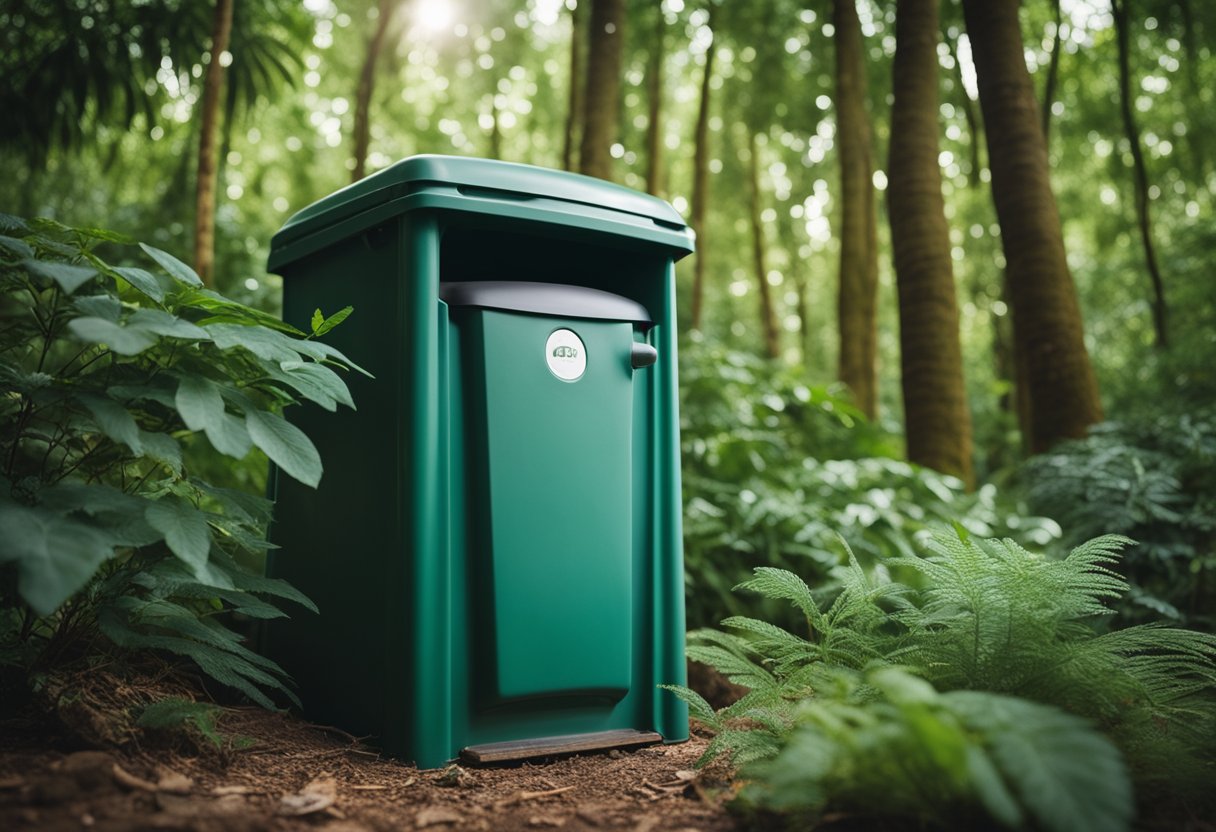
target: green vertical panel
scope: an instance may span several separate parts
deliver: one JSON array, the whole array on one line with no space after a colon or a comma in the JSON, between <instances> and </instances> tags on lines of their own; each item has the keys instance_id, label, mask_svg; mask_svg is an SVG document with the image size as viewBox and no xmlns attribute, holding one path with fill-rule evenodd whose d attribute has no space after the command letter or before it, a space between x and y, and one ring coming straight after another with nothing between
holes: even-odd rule
<instances>
[{"instance_id":1,"label":"green vertical panel","mask_svg":"<svg viewBox=\"0 0 1216 832\"><path fill-rule=\"evenodd\" d=\"M482 602L490 604L492 632L482 635L494 644L495 696L501 699L577 694L622 697L631 682L632 598L631 461L632 409L631 324L572 320L489 311L471 311L481 316L483 377L474 381L484 392L485 425L484 472L487 485L478 519L489 527L478 534L477 567L492 575L491 589ZM585 346L586 370L579 380L566 382L552 373L546 360L546 342L552 332L562 328L574 331Z\"/></svg>"},{"instance_id":2,"label":"green vertical panel","mask_svg":"<svg viewBox=\"0 0 1216 832\"><path fill-rule=\"evenodd\" d=\"M406 542L413 568L412 614L414 655L411 683L413 690L413 757L420 767L436 767L452 757L451 743L451 644L450 613L451 581L446 522L447 498L441 490L447 479L441 465L438 286L439 274L439 225L434 215L416 214L403 220L403 259L406 264L404 326L398 348L404 351L405 397L399 408L405 451L402 471L404 504Z\"/></svg>"},{"instance_id":3,"label":"green vertical panel","mask_svg":"<svg viewBox=\"0 0 1216 832\"><path fill-rule=\"evenodd\" d=\"M655 449L653 474L656 488L653 534L656 548L654 597L655 619L653 632L655 684L686 684L683 552L677 367L678 363L675 317L675 284L674 263L668 259L662 277L663 297L660 316L652 334L659 359L651 369L650 383L654 395L651 426ZM688 738L688 710L685 704L667 691L654 690L656 730L669 742Z\"/></svg>"}]
</instances>

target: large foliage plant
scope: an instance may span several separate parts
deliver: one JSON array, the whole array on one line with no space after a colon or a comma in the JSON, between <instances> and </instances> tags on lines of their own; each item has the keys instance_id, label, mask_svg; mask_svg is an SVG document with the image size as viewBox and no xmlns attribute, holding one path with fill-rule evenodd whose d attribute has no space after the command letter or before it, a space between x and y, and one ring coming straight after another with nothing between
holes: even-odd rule
<instances>
[{"instance_id":1,"label":"large foliage plant","mask_svg":"<svg viewBox=\"0 0 1216 832\"><path fill-rule=\"evenodd\" d=\"M752 617L727 618L723 629L691 633L689 657L713 666L749 691L737 702L717 712L691 690L675 688L697 719L715 733L704 760L727 754L753 785L742 795L745 804L771 810L816 814L830 810L927 818L948 829L985 823L1059 830L1128 828L1133 813L1133 784L1142 809L1165 803L1210 802L1204 786L1216 772L1216 636L1149 623L1114 631L1094 626L1129 588L1113 567L1128 540L1110 535L1087 542L1059 560L1032 553L1009 540L982 540L959 531L935 534L923 553L898 559L900 567L922 575L916 586L867 573L852 555L838 574L842 589L829 605L817 598L803 580L789 571L762 567L741 588L787 603L797 611L801 624L792 631Z\"/></svg>"},{"instance_id":2,"label":"large foliage plant","mask_svg":"<svg viewBox=\"0 0 1216 832\"><path fill-rule=\"evenodd\" d=\"M247 648L225 612L261 620L285 615L278 603L287 599L315 611L312 603L289 584L260 575L271 505L265 498L199 478L193 461L223 457L234 467L258 448L282 474L316 487L323 471L313 442L281 415L284 408L306 400L329 410L354 404L338 371L359 368L318 338L343 319L349 309L325 319L318 311L309 334L206 289L190 268L166 252L108 232L0 215L0 662L33 674L111 647L165 651L188 658L210 677L269 707L269 692L286 692L281 668ZM142 257L140 265L112 265L100 254L112 252L124 261Z\"/></svg>"}]
</instances>

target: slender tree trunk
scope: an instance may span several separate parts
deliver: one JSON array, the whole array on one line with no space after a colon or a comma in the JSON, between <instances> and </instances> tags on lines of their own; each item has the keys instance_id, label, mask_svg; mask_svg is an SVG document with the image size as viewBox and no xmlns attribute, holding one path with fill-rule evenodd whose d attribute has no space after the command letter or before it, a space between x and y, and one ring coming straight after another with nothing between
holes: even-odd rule
<instances>
[{"instance_id":1,"label":"slender tree trunk","mask_svg":"<svg viewBox=\"0 0 1216 832\"><path fill-rule=\"evenodd\" d=\"M1019 0L963 0L965 19L973 49L992 174L992 193L1001 229L1014 322L1015 346L1025 361L1031 413L1030 452L1039 453L1061 439L1084 436L1087 428L1103 418L1098 388L1084 342L1082 322L1075 288L1066 260L1058 209L1051 189L1047 153L1031 79L1026 67L1018 15Z\"/></svg>"},{"instance_id":2,"label":"slender tree trunk","mask_svg":"<svg viewBox=\"0 0 1216 832\"><path fill-rule=\"evenodd\" d=\"M231 33L234 0L216 0L211 42L210 57L204 81L196 181L196 198L194 268L205 284L210 285L213 279L215 244L215 223L217 176L216 144L220 111L221 93L225 74L222 55L227 51Z\"/></svg>"},{"instance_id":3,"label":"slender tree trunk","mask_svg":"<svg viewBox=\"0 0 1216 832\"><path fill-rule=\"evenodd\" d=\"M1054 22L1055 28L1051 53L1045 81L1041 115L1042 129L1046 144L1050 144L1050 129L1052 110L1058 78L1061 43L1061 29L1062 17L1060 0L1053 0Z\"/></svg>"},{"instance_id":4,"label":"slender tree trunk","mask_svg":"<svg viewBox=\"0 0 1216 832\"><path fill-rule=\"evenodd\" d=\"M582 11L587 0L579 0L571 10L570 80L568 107L565 124L563 150L563 170L574 171L577 167L577 148L579 137L578 130L582 123L584 110L583 97L585 80L583 62L583 44L585 36Z\"/></svg>"},{"instance_id":5,"label":"slender tree trunk","mask_svg":"<svg viewBox=\"0 0 1216 832\"><path fill-rule=\"evenodd\" d=\"M663 162L662 102L664 91L664 82L666 22L661 6L657 6L655 10L657 22L653 37L653 41L648 68L648 114L646 188L649 193L659 196L662 192Z\"/></svg>"},{"instance_id":6,"label":"slender tree trunk","mask_svg":"<svg viewBox=\"0 0 1216 832\"><path fill-rule=\"evenodd\" d=\"M909 461L961 477L969 486L973 485L971 422L963 377L957 304L948 225L945 217L939 160L938 85L938 0L898 0L896 15L896 50L893 66L893 91L887 195L899 300L902 383Z\"/></svg>"},{"instance_id":7,"label":"slender tree trunk","mask_svg":"<svg viewBox=\"0 0 1216 832\"><path fill-rule=\"evenodd\" d=\"M489 133L489 144L490 158L495 159L502 159L502 152L501 145L502 137L499 111L495 99L495 95L492 91L489 101L490 112L492 123Z\"/></svg>"},{"instance_id":8,"label":"slender tree trunk","mask_svg":"<svg viewBox=\"0 0 1216 832\"><path fill-rule=\"evenodd\" d=\"M706 249L705 222L709 185L708 167L709 157L709 134L708 125L711 100L711 84L716 43L711 42L706 52L704 69L701 84L699 109L695 128L693 184L691 202L691 224L696 235L697 249L693 259L694 272L691 305L691 328L698 331L702 328L704 313L704 292Z\"/></svg>"},{"instance_id":9,"label":"slender tree trunk","mask_svg":"<svg viewBox=\"0 0 1216 832\"><path fill-rule=\"evenodd\" d=\"M749 201L753 248L753 263L759 291L759 315L764 336L765 354L769 359L780 358L780 342L778 321L767 276L766 251L762 218L761 193L759 174L759 149L756 134L749 129Z\"/></svg>"},{"instance_id":10,"label":"slender tree trunk","mask_svg":"<svg viewBox=\"0 0 1216 832\"><path fill-rule=\"evenodd\" d=\"M612 179L612 160L610 149L617 136L625 12L623 0L591 0L590 34L585 105L585 118L580 153L581 173L607 180Z\"/></svg>"},{"instance_id":11,"label":"slender tree trunk","mask_svg":"<svg viewBox=\"0 0 1216 832\"><path fill-rule=\"evenodd\" d=\"M867 107L866 65L863 40L854 0L833 0L833 22L835 29L836 100L837 129L835 143L841 167L841 250L839 276L838 314L840 334L839 377L850 389L859 408L869 417L876 415L876 315L877 259L875 199L872 180L874 168L871 129Z\"/></svg>"},{"instance_id":12,"label":"slender tree trunk","mask_svg":"<svg viewBox=\"0 0 1216 832\"><path fill-rule=\"evenodd\" d=\"M810 337L808 317L808 292L807 279L798 262L791 256L791 270L796 296L796 311L799 321L799 351L804 369L810 366Z\"/></svg>"},{"instance_id":13,"label":"slender tree trunk","mask_svg":"<svg viewBox=\"0 0 1216 832\"><path fill-rule=\"evenodd\" d=\"M1132 156L1137 222L1153 293L1152 309L1157 348L1168 347L1167 310L1163 282L1156 255L1152 231L1151 208L1147 168L1141 145L1140 131L1132 109L1128 0L1110 0L1117 34L1121 118Z\"/></svg>"},{"instance_id":14,"label":"slender tree trunk","mask_svg":"<svg viewBox=\"0 0 1216 832\"><path fill-rule=\"evenodd\" d=\"M953 80L960 96L964 117L968 127L969 143L970 169L968 173L968 184L972 187L976 187L980 184L982 167L981 148L983 141L982 129L975 105L964 83L957 39L946 34L944 38L949 47L953 65Z\"/></svg>"},{"instance_id":15,"label":"slender tree trunk","mask_svg":"<svg viewBox=\"0 0 1216 832\"><path fill-rule=\"evenodd\" d=\"M370 139L370 108L375 82L376 68L383 49L385 37L396 2L392 0L379 0L378 11L375 28L367 46L356 93L356 101L354 117L354 164L351 181L356 182L364 178Z\"/></svg>"}]
</instances>

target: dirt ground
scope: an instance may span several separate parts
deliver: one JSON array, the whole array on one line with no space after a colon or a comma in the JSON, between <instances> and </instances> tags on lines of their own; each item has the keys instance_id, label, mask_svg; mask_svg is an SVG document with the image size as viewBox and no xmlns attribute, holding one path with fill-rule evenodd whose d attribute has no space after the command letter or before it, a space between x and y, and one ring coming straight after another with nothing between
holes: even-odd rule
<instances>
[{"instance_id":1,"label":"dirt ground","mask_svg":"<svg viewBox=\"0 0 1216 832\"><path fill-rule=\"evenodd\" d=\"M199 742L150 743L134 734L104 750L81 749L78 731L50 727L42 720L11 718L0 722L0 830L186 830L205 832L256 830L324 830L328 832L365 832L385 830L522 830L719 832L736 828L723 803L731 796L729 782L692 769L706 742L701 737L682 744L591 754L503 767L474 768L458 766L429 772L385 758L340 731L311 726L291 716L248 707L224 710L217 727L230 740L222 751Z\"/></svg>"}]
</instances>

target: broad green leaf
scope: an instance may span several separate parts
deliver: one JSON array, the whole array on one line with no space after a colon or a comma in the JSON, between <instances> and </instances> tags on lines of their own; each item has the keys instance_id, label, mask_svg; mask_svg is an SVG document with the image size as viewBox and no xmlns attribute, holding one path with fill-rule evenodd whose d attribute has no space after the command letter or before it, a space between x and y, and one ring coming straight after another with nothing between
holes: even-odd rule
<instances>
[{"instance_id":1,"label":"broad green leaf","mask_svg":"<svg viewBox=\"0 0 1216 832\"><path fill-rule=\"evenodd\" d=\"M135 239L128 235L107 229L94 227L77 227L72 230L82 235L98 240L117 243L125 245L130 245L135 243Z\"/></svg>"},{"instance_id":2,"label":"broad green leaf","mask_svg":"<svg viewBox=\"0 0 1216 832\"><path fill-rule=\"evenodd\" d=\"M106 294L80 297L73 302L73 307L83 315L101 318L118 324L122 309L122 305L116 297Z\"/></svg>"},{"instance_id":3,"label":"broad green leaf","mask_svg":"<svg viewBox=\"0 0 1216 832\"><path fill-rule=\"evenodd\" d=\"M172 552L191 569L192 573L201 580L212 577L206 567L211 546L211 535L205 514L180 498L165 497L149 505L145 511L146 520L155 529L163 535L166 543Z\"/></svg>"},{"instance_id":4,"label":"broad green leaf","mask_svg":"<svg viewBox=\"0 0 1216 832\"><path fill-rule=\"evenodd\" d=\"M299 352L296 345L308 342L297 341L279 332L255 325L225 324L220 323L208 325L206 329L218 347L225 350L242 347L258 357L268 361L278 362L299 360Z\"/></svg>"},{"instance_id":5,"label":"broad green leaf","mask_svg":"<svg viewBox=\"0 0 1216 832\"><path fill-rule=\"evenodd\" d=\"M117 267L112 270L135 289L158 303L163 301L165 297L165 291L155 276L146 270L135 267Z\"/></svg>"},{"instance_id":6,"label":"broad green leaf","mask_svg":"<svg viewBox=\"0 0 1216 832\"><path fill-rule=\"evenodd\" d=\"M328 344L314 340L303 340L294 342L296 351L318 361L333 361L344 365L372 379L372 374L353 362L340 351Z\"/></svg>"},{"instance_id":7,"label":"broad green leaf","mask_svg":"<svg viewBox=\"0 0 1216 832\"><path fill-rule=\"evenodd\" d=\"M265 453L281 470L301 482L315 488L321 479L323 469L319 454L313 444L304 433L277 414L251 409L246 412L246 426L253 443Z\"/></svg>"},{"instance_id":8,"label":"broad green leaf","mask_svg":"<svg viewBox=\"0 0 1216 832\"><path fill-rule=\"evenodd\" d=\"M314 315L312 328L315 335L319 337L324 335L340 324L350 316L354 310L352 306L347 306L327 318L320 321L316 320L320 314L320 309L317 309Z\"/></svg>"},{"instance_id":9,"label":"broad green leaf","mask_svg":"<svg viewBox=\"0 0 1216 832\"><path fill-rule=\"evenodd\" d=\"M22 258L31 258L35 255L33 249L26 243L22 240L5 235L0 235L0 248L3 248Z\"/></svg>"},{"instance_id":10,"label":"broad green leaf","mask_svg":"<svg viewBox=\"0 0 1216 832\"><path fill-rule=\"evenodd\" d=\"M139 247L154 260L172 277L179 282L200 289L204 284L193 269L169 253L141 242Z\"/></svg>"},{"instance_id":11,"label":"broad green leaf","mask_svg":"<svg viewBox=\"0 0 1216 832\"><path fill-rule=\"evenodd\" d=\"M0 562L17 560L19 593L39 615L49 615L90 579L100 565L113 554L114 541L105 531L66 516L42 509L6 502L0 504Z\"/></svg>"},{"instance_id":12,"label":"broad green leaf","mask_svg":"<svg viewBox=\"0 0 1216 832\"><path fill-rule=\"evenodd\" d=\"M113 385L107 389L108 394L113 398L129 402L142 401L152 401L171 409L175 409L175 402L172 390L163 386L133 385ZM162 382L168 379L161 378Z\"/></svg>"},{"instance_id":13,"label":"broad green leaf","mask_svg":"<svg viewBox=\"0 0 1216 832\"><path fill-rule=\"evenodd\" d=\"M211 337L206 330L190 322L159 309L137 309L131 316L127 325L131 328L161 336L195 340L207 340Z\"/></svg>"},{"instance_id":14,"label":"broad green leaf","mask_svg":"<svg viewBox=\"0 0 1216 832\"><path fill-rule=\"evenodd\" d=\"M139 329L129 329L111 321L96 317L82 317L68 322L68 328L77 339L87 342L105 345L115 353L131 356L139 354L155 344L155 337Z\"/></svg>"},{"instance_id":15,"label":"broad green leaf","mask_svg":"<svg viewBox=\"0 0 1216 832\"><path fill-rule=\"evenodd\" d=\"M316 308L310 322L310 327L313 334L317 334L319 328L325 320L324 316L319 308Z\"/></svg>"},{"instance_id":16,"label":"broad green leaf","mask_svg":"<svg viewBox=\"0 0 1216 832\"><path fill-rule=\"evenodd\" d=\"M110 439L127 445L134 454L141 455L145 452L139 427L129 412L119 403L104 397L87 394L81 394L76 397L91 413L98 428Z\"/></svg>"},{"instance_id":17,"label":"broad green leaf","mask_svg":"<svg viewBox=\"0 0 1216 832\"><path fill-rule=\"evenodd\" d=\"M354 409L354 402L344 381L332 369L314 362L289 361L281 363L278 368L267 366L272 377L289 385L303 396L330 411L334 411L338 402Z\"/></svg>"},{"instance_id":18,"label":"broad green leaf","mask_svg":"<svg viewBox=\"0 0 1216 832\"><path fill-rule=\"evenodd\" d=\"M180 446L176 439L165 433L160 433L145 431L140 431L140 439L142 443L144 455L166 466L176 475L180 476L182 472L182 459Z\"/></svg>"},{"instance_id":19,"label":"broad green leaf","mask_svg":"<svg viewBox=\"0 0 1216 832\"><path fill-rule=\"evenodd\" d=\"M252 440L246 425L246 421L225 411L218 425L207 428L205 432L209 441L217 451L235 459L243 459L249 451L252 445Z\"/></svg>"},{"instance_id":20,"label":"broad green leaf","mask_svg":"<svg viewBox=\"0 0 1216 832\"><path fill-rule=\"evenodd\" d=\"M210 317L198 322L202 326L209 326L215 323L258 324L301 338L306 337L304 332L269 314L233 301L210 290L204 289L184 292L175 299L180 305L213 313Z\"/></svg>"},{"instance_id":21,"label":"broad green leaf","mask_svg":"<svg viewBox=\"0 0 1216 832\"><path fill-rule=\"evenodd\" d=\"M222 421L225 409L222 397L216 384L206 377L195 374L185 374L179 380L175 400L176 407L187 427L193 431L206 430L210 427L218 427Z\"/></svg>"},{"instance_id":22,"label":"broad green leaf","mask_svg":"<svg viewBox=\"0 0 1216 832\"><path fill-rule=\"evenodd\" d=\"M71 294L98 274L97 268L89 266L82 266L63 263L28 259L22 262L27 271L36 276L51 280L57 283L66 293Z\"/></svg>"}]
</instances>

